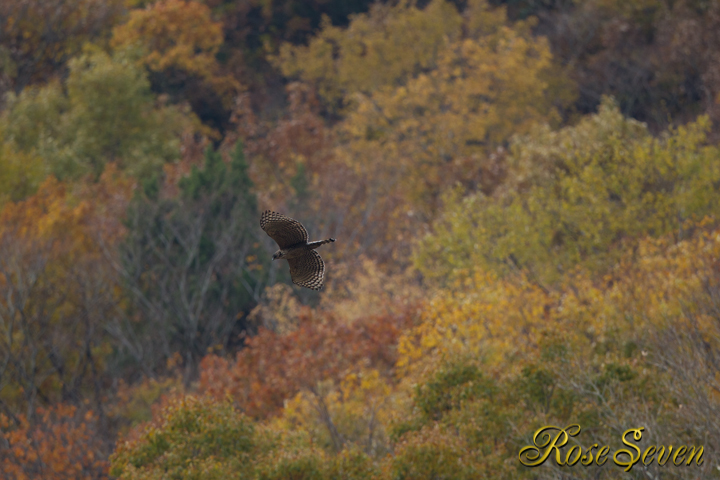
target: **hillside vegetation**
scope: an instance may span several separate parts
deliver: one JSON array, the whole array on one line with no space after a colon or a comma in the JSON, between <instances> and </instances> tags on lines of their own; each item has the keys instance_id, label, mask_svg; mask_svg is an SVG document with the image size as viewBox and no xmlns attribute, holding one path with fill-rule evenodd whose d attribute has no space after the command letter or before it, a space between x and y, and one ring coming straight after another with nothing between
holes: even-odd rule
<instances>
[{"instance_id":1,"label":"hillside vegetation","mask_svg":"<svg viewBox=\"0 0 720 480\"><path fill-rule=\"evenodd\" d=\"M0 6L0 465L2 479L285 479L712 479L720 472L720 2L700 0L392 0L4 0ZM300 220L313 238L338 238L321 252L326 263L325 287L320 293L291 285L287 263L270 261L276 245L259 227L260 213L267 208ZM582 427L570 445L611 447L606 466L558 466L553 455L541 468L527 468L518 457L540 427ZM640 446L703 446L702 465L616 465L612 458L627 430L644 427Z\"/></svg>"}]
</instances>

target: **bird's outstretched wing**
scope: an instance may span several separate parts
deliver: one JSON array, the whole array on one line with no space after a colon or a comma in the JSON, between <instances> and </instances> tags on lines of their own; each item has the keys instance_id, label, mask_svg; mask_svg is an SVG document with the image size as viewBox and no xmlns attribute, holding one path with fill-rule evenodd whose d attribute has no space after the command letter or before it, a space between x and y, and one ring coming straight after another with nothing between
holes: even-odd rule
<instances>
[{"instance_id":1,"label":"bird's outstretched wing","mask_svg":"<svg viewBox=\"0 0 720 480\"><path fill-rule=\"evenodd\" d=\"M298 221L278 213L267 210L261 215L260 227L283 249L299 243L307 243L308 239L308 233L302 224Z\"/></svg>"},{"instance_id":2,"label":"bird's outstretched wing","mask_svg":"<svg viewBox=\"0 0 720 480\"><path fill-rule=\"evenodd\" d=\"M320 290L323 286L325 266L321 256L314 250L308 250L304 255L297 257L287 259L290 266L290 272L293 283L300 286L315 290Z\"/></svg>"}]
</instances>

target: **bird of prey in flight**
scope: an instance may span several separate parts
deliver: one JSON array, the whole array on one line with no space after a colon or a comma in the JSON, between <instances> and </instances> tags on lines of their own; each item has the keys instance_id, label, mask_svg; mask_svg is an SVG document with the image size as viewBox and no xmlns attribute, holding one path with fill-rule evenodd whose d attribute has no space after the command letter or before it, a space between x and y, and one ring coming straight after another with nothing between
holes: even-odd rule
<instances>
[{"instance_id":1,"label":"bird of prey in flight","mask_svg":"<svg viewBox=\"0 0 720 480\"><path fill-rule=\"evenodd\" d=\"M335 242L334 238L312 242L308 242L308 233L304 226L298 221L267 209L261 216L260 226L281 248L273 254L273 260L280 259L286 259L289 264L292 281L297 285L319 291L323 286L325 266L321 256L314 250L325 243Z\"/></svg>"}]
</instances>

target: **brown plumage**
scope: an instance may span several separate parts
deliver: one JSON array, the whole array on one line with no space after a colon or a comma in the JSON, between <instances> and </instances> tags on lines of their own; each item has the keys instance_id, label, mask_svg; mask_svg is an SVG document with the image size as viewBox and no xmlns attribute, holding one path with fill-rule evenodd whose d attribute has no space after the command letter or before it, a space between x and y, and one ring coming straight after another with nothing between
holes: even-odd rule
<instances>
[{"instance_id":1,"label":"brown plumage","mask_svg":"<svg viewBox=\"0 0 720 480\"><path fill-rule=\"evenodd\" d=\"M273 254L273 260L280 259L288 259L292 281L297 285L319 291L323 286L325 266L321 256L313 250L326 243L334 242L335 238L312 242L308 242L308 233L302 224L298 221L267 209L262 215L260 223L261 228L277 243L280 249Z\"/></svg>"}]
</instances>

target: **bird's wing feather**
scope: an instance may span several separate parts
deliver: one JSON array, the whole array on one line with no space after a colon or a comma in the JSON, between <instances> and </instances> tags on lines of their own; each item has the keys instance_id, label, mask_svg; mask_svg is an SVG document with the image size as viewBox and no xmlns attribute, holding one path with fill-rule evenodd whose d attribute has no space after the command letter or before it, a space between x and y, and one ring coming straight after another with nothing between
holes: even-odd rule
<instances>
[{"instance_id":1,"label":"bird's wing feather","mask_svg":"<svg viewBox=\"0 0 720 480\"><path fill-rule=\"evenodd\" d=\"M283 249L299 243L307 243L308 239L308 233L302 224L298 221L278 213L267 210L262 215L260 223L262 229Z\"/></svg>"},{"instance_id":2,"label":"bird's wing feather","mask_svg":"<svg viewBox=\"0 0 720 480\"><path fill-rule=\"evenodd\" d=\"M308 250L304 255L288 259L292 281L297 285L315 290L320 290L323 286L325 266L321 256L314 250Z\"/></svg>"}]
</instances>

